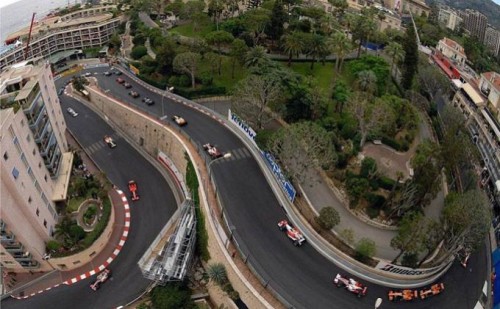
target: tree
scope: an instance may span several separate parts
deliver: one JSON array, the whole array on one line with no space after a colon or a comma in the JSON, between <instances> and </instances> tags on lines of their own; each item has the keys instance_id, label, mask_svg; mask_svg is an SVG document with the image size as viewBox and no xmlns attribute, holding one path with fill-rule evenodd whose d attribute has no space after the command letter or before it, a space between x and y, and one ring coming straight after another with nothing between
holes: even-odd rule
<instances>
[{"instance_id":1,"label":"tree","mask_svg":"<svg viewBox=\"0 0 500 309\"><path fill-rule=\"evenodd\" d=\"M317 223L324 229L327 230L331 230L332 228L340 223L340 215L333 207L329 206L328 207L324 207L320 210L319 215L319 216L315 218Z\"/></svg>"},{"instance_id":2,"label":"tree","mask_svg":"<svg viewBox=\"0 0 500 309\"><path fill-rule=\"evenodd\" d=\"M270 106L278 102L282 95L282 87L279 80L266 75L262 76L254 75L252 74L238 83L232 96L232 100L235 111L251 125L256 127L259 129L263 129L263 125L273 119L270 115Z\"/></svg>"},{"instance_id":3,"label":"tree","mask_svg":"<svg viewBox=\"0 0 500 309\"><path fill-rule=\"evenodd\" d=\"M358 122L358 128L361 135L360 148L364 146L367 137L370 132L373 132L382 127L386 120L390 115L390 111L386 105L376 104L371 104L365 94L361 92L355 92L349 99L349 103L348 107L351 113Z\"/></svg>"},{"instance_id":4,"label":"tree","mask_svg":"<svg viewBox=\"0 0 500 309\"><path fill-rule=\"evenodd\" d=\"M356 253L356 259L357 259L362 262L365 262L371 258L376 254L376 245L374 241L368 238L361 238L357 243L355 247Z\"/></svg>"},{"instance_id":5,"label":"tree","mask_svg":"<svg viewBox=\"0 0 500 309\"><path fill-rule=\"evenodd\" d=\"M427 223L425 229L424 236L422 243L422 248L428 252L425 255L420 261L416 267L420 267L431 255L443 239L443 229L440 223L430 219L427 219Z\"/></svg>"},{"instance_id":6,"label":"tree","mask_svg":"<svg viewBox=\"0 0 500 309\"><path fill-rule=\"evenodd\" d=\"M207 274L211 281L215 282L218 285L222 287L223 286L228 282L227 274L225 266L221 263L212 263L207 266Z\"/></svg>"},{"instance_id":7,"label":"tree","mask_svg":"<svg viewBox=\"0 0 500 309\"><path fill-rule=\"evenodd\" d=\"M349 93L347 86L343 80L339 80L335 82L332 93L332 98L335 104L335 111L342 115L344 107L344 106L347 101L348 101Z\"/></svg>"},{"instance_id":8,"label":"tree","mask_svg":"<svg viewBox=\"0 0 500 309\"><path fill-rule=\"evenodd\" d=\"M291 177L301 183L309 179L311 174L316 169L322 168L327 170L334 165L337 159L337 155L333 146L332 141L333 135L317 124L312 122L301 122L279 129L273 136L269 143L268 147L272 153L276 156L283 165Z\"/></svg>"},{"instance_id":9,"label":"tree","mask_svg":"<svg viewBox=\"0 0 500 309\"><path fill-rule=\"evenodd\" d=\"M329 3L332 4L333 8L332 13L337 17L340 19L342 18L345 12L345 10L347 10L349 6L347 2L347 0L328 0Z\"/></svg>"},{"instance_id":10,"label":"tree","mask_svg":"<svg viewBox=\"0 0 500 309\"><path fill-rule=\"evenodd\" d=\"M416 191L414 196L413 205L422 208L429 204L439 191L441 187L440 185L441 177L441 169L439 163L439 155L440 151L438 145L427 140L418 145L416 152L411 161L411 164L414 170L414 175L412 179L408 184L414 186Z\"/></svg>"},{"instance_id":11,"label":"tree","mask_svg":"<svg viewBox=\"0 0 500 309\"><path fill-rule=\"evenodd\" d=\"M271 62L271 61L268 56L264 47L259 45L249 49L245 54L244 60L245 62L245 66L251 68L251 67L255 67L257 68L263 66L268 66Z\"/></svg>"},{"instance_id":12,"label":"tree","mask_svg":"<svg viewBox=\"0 0 500 309\"><path fill-rule=\"evenodd\" d=\"M371 179L372 179L377 175L378 169L375 159L369 157L365 157L361 163L360 176L364 178Z\"/></svg>"},{"instance_id":13,"label":"tree","mask_svg":"<svg viewBox=\"0 0 500 309\"><path fill-rule=\"evenodd\" d=\"M390 57L391 59L391 68L390 70L392 75L394 75L394 72L395 64L403 59L404 55L404 51L402 46L398 43L393 41L392 40L384 50Z\"/></svg>"},{"instance_id":14,"label":"tree","mask_svg":"<svg viewBox=\"0 0 500 309\"><path fill-rule=\"evenodd\" d=\"M173 61L176 55L175 43L171 39L167 38L162 43L159 49L157 50L156 55L157 69L159 73L171 73L173 69Z\"/></svg>"},{"instance_id":15,"label":"tree","mask_svg":"<svg viewBox=\"0 0 500 309\"><path fill-rule=\"evenodd\" d=\"M244 23L249 33L252 38L254 46L258 45L259 41L263 38L265 29L270 21L269 11L261 8L258 8L247 11L243 18L244 18Z\"/></svg>"},{"instance_id":16,"label":"tree","mask_svg":"<svg viewBox=\"0 0 500 309\"><path fill-rule=\"evenodd\" d=\"M132 48L131 54L130 54L133 59L140 59L147 54L147 49L145 46L141 45L137 45Z\"/></svg>"},{"instance_id":17,"label":"tree","mask_svg":"<svg viewBox=\"0 0 500 309\"><path fill-rule=\"evenodd\" d=\"M236 63L243 65L245 61L245 55L248 51L248 47L244 41L240 39L236 39L232 42L231 47L230 54L232 61L231 77L234 79L234 75L235 67Z\"/></svg>"},{"instance_id":18,"label":"tree","mask_svg":"<svg viewBox=\"0 0 500 309\"><path fill-rule=\"evenodd\" d=\"M401 221L399 222L397 235L392 239L390 244L392 248L400 251L398 255L393 259L392 263L397 263L398 259L405 253L418 253L422 250L423 244L423 240L425 236L425 217L419 212L410 212L405 214Z\"/></svg>"},{"instance_id":19,"label":"tree","mask_svg":"<svg viewBox=\"0 0 500 309\"><path fill-rule=\"evenodd\" d=\"M298 57L303 50L304 48L304 37L302 33L297 31L285 35L282 39L283 43L282 43L284 50L288 55L288 66L292 65L291 64L292 58L294 56Z\"/></svg>"},{"instance_id":20,"label":"tree","mask_svg":"<svg viewBox=\"0 0 500 309\"><path fill-rule=\"evenodd\" d=\"M110 47L114 48L115 49L119 49L121 45L121 40L118 34L119 33L114 33L111 37L109 43Z\"/></svg>"},{"instance_id":21,"label":"tree","mask_svg":"<svg viewBox=\"0 0 500 309\"><path fill-rule=\"evenodd\" d=\"M415 31L413 26L407 27L406 35L405 39L403 43L403 47L405 54L403 65L402 87L405 89L410 89L412 86L414 77L417 72L418 66L418 49L416 36Z\"/></svg>"},{"instance_id":22,"label":"tree","mask_svg":"<svg viewBox=\"0 0 500 309\"><path fill-rule=\"evenodd\" d=\"M317 34L309 34L308 36L306 49L307 55L311 56L311 64L310 68L312 71L315 61L322 56L327 54L328 46L327 46L325 38L321 35Z\"/></svg>"},{"instance_id":23,"label":"tree","mask_svg":"<svg viewBox=\"0 0 500 309\"><path fill-rule=\"evenodd\" d=\"M487 198L483 192L476 189L463 193L465 194L451 193L445 198L445 206L443 210L441 223L444 228L444 249L450 254L455 255L462 250L472 252L482 245L491 225L491 212L489 208L489 203Z\"/></svg>"},{"instance_id":24,"label":"tree","mask_svg":"<svg viewBox=\"0 0 500 309\"><path fill-rule=\"evenodd\" d=\"M213 22L217 24L218 25L220 18L221 15L224 9L224 3L223 1L215 0L210 0L208 3L208 15L214 18ZM218 27L217 25L217 29L218 31Z\"/></svg>"},{"instance_id":25,"label":"tree","mask_svg":"<svg viewBox=\"0 0 500 309\"><path fill-rule=\"evenodd\" d=\"M358 47L357 58L359 58L361 54L361 50L362 44L366 42L370 36L376 31L376 24L374 20L375 10L363 8L360 14L351 15L350 27L351 29L353 42L358 41Z\"/></svg>"},{"instance_id":26,"label":"tree","mask_svg":"<svg viewBox=\"0 0 500 309\"><path fill-rule=\"evenodd\" d=\"M425 63L419 66L417 76L420 88L421 93L427 97L430 101L434 101L435 96L442 91L446 91L449 87L449 79L442 74L439 69L434 66Z\"/></svg>"},{"instance_id":27,"label":"tree","mask_svg":"<svg viewBox=\"0 0 500 309\"><path fill-rule=\"evenodd\" d=\"M174 70L180 73L184 73L190 75L191 79L192 88L195 88L195 77L201 58L200 54L195 53L191 52L185 52L177 55L174 59L173 64Z\"/></svg>"},{"instance_id":28,"label":"tree","mask_svg":"<svg viewBox=\"0 0 500 309\"><path fill-rule=\"evenodd\" d=\"M344 59L348 52L350 52L352 48L352 46L347 36L342 32L336 32L333 36L331 43L333 53L336 55L335 69L337 72L341 72Z\"/></svg>"},{"instance_id":29,"label":"tree","mask_svg":"<svg viewBox=\"0 0 500 309\"><path fill-rule=\"evenodd\" d=\"M164 286L158 286L154 288L151 294L151 300L154 308L162 308L169 309L180 308L193 309L197 307L194 304L191 299L191 294L190 290L186 287L178 283L170 283Z\"/></svg>"},{"instance_id":30,"label":"tree","mask_svg":"<svg viewBox=\"0 0 500 309\"><path fill-rule=\"evenodd\" d=\"M377 78L374 72L370 70L366 70L359 72L357 75L356 85L359 90L367 94L371 94L375 91L376 81L377 83Z\"/></svg>"},{"instance_id":31,"label":"tree","mask_svg":"<svg viewBox=\"0 0 500 309\"><path fill-rule=\"evenodd\" d=\"M287 20L287 14L284 9L283 2L282 0L275 0L274 2L270 20L269 25L267 32L270 37L274 40L281 38L284 32L284 24Z\"/></svg>"},{"instance_id":32,"label":"tree","mask_svg":"<svg viewBox=\"0 0 500 309\"><path fill-rule=\"evenodd\" d=\"M214 31L207 34L206 38L205 38L208 44L215 46L220 57L219 58L219 67L218 74L221 75L221 71L220 71L222 59L221 54L222 56L222 48L230 44L234 39L234 37L229 33L225 31L221 30L217 31Z\"/></svg>"}]
</instances>

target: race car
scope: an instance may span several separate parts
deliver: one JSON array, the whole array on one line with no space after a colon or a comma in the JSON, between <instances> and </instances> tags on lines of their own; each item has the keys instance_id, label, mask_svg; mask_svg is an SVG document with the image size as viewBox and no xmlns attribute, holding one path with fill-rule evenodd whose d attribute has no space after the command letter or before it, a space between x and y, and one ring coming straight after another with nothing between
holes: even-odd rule
<instances>
[{"instance_id":1,"label":"race car","mask_svg":"<svg viewBox=\"0 0 500 309\"><path fill-rule=\"evenodd\" d=\"M301 246L305 240L304 236L302 235L300 231L289 224L287 220L280 220L282 221L278 222L278 227L281 231L285 231L289 239L292 240L295 246Z\"/></svg>"},{"instance_id":2,"label":"race car","mask_svg":"<svg viewBox=\"0 0 500 309\"><path fill-rule=\"evenodd\" d=\"M184 126L188 124L187 123L185 119L179 116L175 115L172 118L173 122L174 120L176 124L180 126Z\"/></svg>"},{"instance_id":3,"label":"race car","mask_svg":"<svg viewBox=\"0 0 500 309\"><path fill-rule=\"evenodd\" d=\"M152 98L146 97L142 99L142 102L146 103L148 105L153 105L155 103L154 100L150 99Z\"/></svg>"},{"instance_id":4,"label":"race car","mask_svg":"<svg viewBox=\"0 0 500 309\"><path fill-rule=\"evenodd\" d=\"M417 290L413 290L407 289L408 290L404 290L392 291L394 290L389 291L388 296L389 300L392 301L411 301L418 298L418 292Z\"/></svg>"},{"instance_id":5,"label":"race car","mask_svg":"<svg viewBox=\"0 0 500 309\"><path fill-rule=\"evenodd\" d=\"M367 287L353 279L344 277L339 274L337 274L333 281L336 286L340 288L340 287L344 287L345 288L352 293L356 294L359 298L366 295L367 291Z\"/></svg>"},{"instance_id":6,"label":"race car","mask_svg":"<svg viewBox=\"0 0 500 309\"><path fill-rule=\"evenodd\" d=\"M132 88L132 85L130 83L126 82L124 82L123 85L126 89Z\"/></svg>"},{"instance_id":7,"label":"race car","mask_svg":"<svg viewBox=\"0 0 500 309\"><path fill-rule=\"evenodd\" d=\"M121 84L125 83L125 80L121 78L117 78L116 81L117 83Z\"/></svg>"},{"instance_id":8,"label":"race car","mask_svg":"<svg viewBox=\"0 0 500 309\"><path fill-rule=\"evenodd\" d=\"M111 275L111 271L108 269L104 269L97 277L95 282L90 285L90 287L92 290L97 291L102 283L103 283L108 280Z\"/></svg>"},{"instance_id":9,"label":"race car","mask_svg":"<svg viewBox=\"0 0 500 309\"><path fill-rule=\"evenodd\" d=\"M214 146L209 143L205 144L204 143L203 147L213 159L219 158L223 156L224 154L221 152Z\"/></svg>"},{"instance_id":10,"label":"race car","mask_svg":"<svg viewBox=\"0 0 500 309\"><path fill-rule=\"evenodd\" d=\"M137 184L134 180L130 180L128 184L128 187L131 194L131 197L132 201L136 201L140 199L139 195L137 193Z\"/></svg>"},{"instance_id":11,"label":"race car","mask_svg":"<svg viewBox=\"0 0 500 309\"><path fill-rule=\"evenodd\" d=\"M134 91L130 91L129 94L131 96L134 98L136 98L140 96L138 92Z\"/></svg>"},{"instance_id":12,"label":"race car","mask_svg":"<svg viewBox=\"0 0 500 309\"><path fill-rule=\"evenodd\" d=\"M105 143L111 148L115 148L117 146L112 137L108 135L105 135L104 138L103 137Z\"/></svg>"},{"instance_id":13,"label":"race car","mask_svg":"<svg viewBox=\"0 0 500 309\"><path fill-rule=\"evenodd\" d=\"M425 299L431 296L437 295L443 292L444 290L444 283L438 283L440 284L435 284L430 287L431 288L420 290L420 297L421 299Z\"/></svg>"}]
</instances>

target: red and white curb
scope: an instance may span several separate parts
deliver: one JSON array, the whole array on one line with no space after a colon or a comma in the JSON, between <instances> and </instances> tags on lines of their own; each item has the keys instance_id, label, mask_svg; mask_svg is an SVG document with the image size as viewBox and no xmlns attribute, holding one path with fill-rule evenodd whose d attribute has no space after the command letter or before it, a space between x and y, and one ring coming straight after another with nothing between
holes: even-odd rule
<instances>
[{"instance_id":1,"label":"red and white curb","mask_svg":"<svg viewBox=\"0 0 500 309\"><path fill-rule=\"evenodd\" d=\"M129 233L131 216L130 215L130 208L126 197L123 191L116 189L117 193L119 194L124 206L125 212L125 220L122 235L118 244L112 254L104 263L90 271L85 272L85 273L71 279L63 282L62 284L69 285L73 284L77 282L88 278L102 271L109 266L112 262L118 255L122 249L127 239ZM48 291L61 285L60 283L48 288L30 294L22 297L11 295L12 298L19 299L25 299L39 294L45 291Z\"/></svg>"}]
</instances>

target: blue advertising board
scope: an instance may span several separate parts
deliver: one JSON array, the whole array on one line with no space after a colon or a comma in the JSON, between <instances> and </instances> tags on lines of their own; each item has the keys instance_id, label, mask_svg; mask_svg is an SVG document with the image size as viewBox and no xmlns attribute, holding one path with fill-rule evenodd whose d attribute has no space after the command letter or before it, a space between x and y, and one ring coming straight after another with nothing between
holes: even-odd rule
<instances>
[{"instance_id":1,"label":"blue advertising board","mask_svg":"<svg viewBox=\"0 0 500 309\"><path fill-rule=\"evenodd\" d=\"M293 186L287 179L283 174L281 169L279 165L275 162L274 158L270 153L263 151L261 151L262 156L266 159L266 161L272 170L273 173L287 195L288 199L292 202L294 201L296 195L296 191Z\"/></svg>"}]
</instances>

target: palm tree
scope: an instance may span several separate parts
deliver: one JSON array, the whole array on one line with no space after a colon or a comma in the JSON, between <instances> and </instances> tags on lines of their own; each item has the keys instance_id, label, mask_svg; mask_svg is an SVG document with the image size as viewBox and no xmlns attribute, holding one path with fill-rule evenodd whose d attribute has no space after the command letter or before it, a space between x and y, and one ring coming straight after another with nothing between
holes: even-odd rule
<instances>
[{"instance_id":1,"label":"palm tree","mask_svg":"<svg viewBox=\"0 0 500 309\"><path fill-rule=\"evenodd\" d=\"M360 71L357 76L357 80L356 83L359 90L366 93L373 93L375 89L377 78L374 72L370 70L363 70L365 71Z\"/></svg>"},{"instance_id":2,"label":"palm tree","mask_svg":"<svg viewBox=\"0 0 500 309\"><path fill-rule=\"evenodd\" d=\"M394 72L395 63L400 61L404 56L404 51L402 47L399 43L395 42L390 42L386 48L384 49L386 52L391 58L391 76Z\"/></svg>"},{"instance_id":3,"label":"palm tree","mask_svg":"<svg viewBox=\"0 0 500 309\"><path fill-rule=\"evenodd\" d=\"M265 48L262 46L258 45L249 49L246 53L244 58L244 62L246 67L253 67L268 63L270 61Z\"/></svg>"},{"instance_id":4,"label":"palm tree","mask_svg":"<svg viewBox=\"0 0 500 309\"><path fill-rule=\"evenodd\" d=\"M223 286L228 281L227 274L225 267L222 263L212 263L214 264L209 264L207 268L207 274L210 279L210 280L214 282L220 286Z\"/></svg>"},{"instance_id":5,"label":"palm tree","mask_svg":"<svg viewBox=\"0 0 500 309\"><path fill-rule=\"evenodd\" d=\"M303 51L304 47L304 36L300 33L296 31L293 32L282 37L283 43L283 47L285 51L288 55L288 66L292 65L291 64L292 57L295 55L298 57L301 52Z\"/></svg>"},{"instance_id":6,"label":"palm tree","mask_svg":"<svg viewBox=\"0 0 500 309\"><path fill-rule=\"evenodd\" d=\"M312 70L315 62L317 58L321 57L327 54L328 47L325 40L324 36L317 34L311 34L308 40L307 41L307 54L313 57L312 58L310 69Z\"/></svg>"},{"instance_id":7,"label":"palm tree","mask_svg":"<svg viewBox=\"0 0 500 309\"><path fill-rule=\"evenodd\" d=\"M352 45L349 39L344 33L339 31L340 32L337 32L333 35L331 43L333 52L336 56L335 70L338 72L341 72L343 61L348 52L350 52L352 48Z\"/></svg>"}]
</instances>

